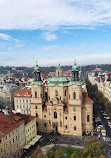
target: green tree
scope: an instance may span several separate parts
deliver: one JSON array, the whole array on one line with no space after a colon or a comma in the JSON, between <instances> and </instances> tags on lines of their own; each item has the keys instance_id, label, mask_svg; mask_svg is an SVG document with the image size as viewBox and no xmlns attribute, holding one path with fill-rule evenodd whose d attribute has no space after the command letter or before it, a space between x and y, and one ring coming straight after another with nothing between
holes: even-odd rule
<instances>
[{"instance_id":1,"label":"green tree","mask_svg":"<svg viewBox=\"0 0 111 158\"><path fill-rule=\"evenodd\" d=\"M83 152L84 157L86 157L86 154L88 156L89 155L93 158L98 158L102 155L106 156L105 153L104 147L102 143L100 141L96 141L96 139L94 138L90 140L89 140L85 146L85 148Z\"/></svg>"}]
</instances>

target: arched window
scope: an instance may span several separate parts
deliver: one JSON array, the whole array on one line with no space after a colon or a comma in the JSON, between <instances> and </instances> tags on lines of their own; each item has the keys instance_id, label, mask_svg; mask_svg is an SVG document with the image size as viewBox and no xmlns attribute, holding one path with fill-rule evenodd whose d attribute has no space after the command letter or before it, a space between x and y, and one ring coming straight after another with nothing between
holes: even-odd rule
<instances>
[{"instance_id":1,"label":"arched window","mask_svg":"<svg viewBox=\"0 0 111 158\"><path fill-rule=\"evenodd\" d=\"M76 92L73 92L73 99L76 99Z\"/></svg>"},{"instance_id":2,"label":"arched window","mask_svg":"<svg viewBox=\"0 0 111 158\"><path fill-rule=\"evenodd\" d=\"M74 122L76 120L76 116L74 116Z\"/></svg>"},{"instance_id":3,"label":"arched window","mask_svg":"<svg viewBox=\"0 0 111 158\"><path fill-rule=\"evenodd\" d=\"M65 91L65 97L66 95L66 89Z\"/></svg>"},{"instance_id":4,"label":"arched window","mask_svg":"<svg viewBox=\"0 0 111 158\"><path fill-rule=\"evenodd\" d=\"M36 108L37 109L38 109L37 105Z\"/></svg>"},{"instance_id":5,"label":"arched window","mask_svg":"<svg viewBox=\"0 0 111 158\"><path fill-rule=\"evenodd\" d=\"M91 116L87 115L87 122L90 122L90 117Z\"/></svg>"},{"instance_id":6,"label":"arched window","mask_svg":"<svg viewBox=\"0 0 111 158\"><path fill-rule=\"evenodd\" d=\"M59 75L59 70L58 72L58 77Z\"/></svg>"},{"instance_id":7,"label":"arched window","mask_svg":"<svg viewBox=\"0 0 111 158\"><path fill-rule=\"evenodd\" d=\"M54 118L57 118L57 112L54 112Z\"/></svg>"},{"instance_id":8,"label":"arched window","mask_svg":"<svg viewBox=\"0 0 111 158\"><path fill-rule=\"evenodd\" d=\"M37 98L37 91L35 91L35 98Z\"/></svg>"}]
</instances>

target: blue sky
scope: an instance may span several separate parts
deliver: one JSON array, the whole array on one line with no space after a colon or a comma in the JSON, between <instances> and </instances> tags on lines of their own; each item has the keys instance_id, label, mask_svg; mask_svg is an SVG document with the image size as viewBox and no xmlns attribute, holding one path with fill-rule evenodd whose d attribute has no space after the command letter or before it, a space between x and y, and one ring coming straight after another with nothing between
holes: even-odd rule
<instances>
[{"instance_id":1,"label":"blue sky","mask_svg":"<svg viewBox=\"0 0 111 158\"><path fill-rule=\"evenodd\" d=\"M39 1L35 0L0 0L0 65L9 66L34 66L36 57L40 66L44 66L57 65L60 61L61 65L70 65L72 64L75 57L78 65L99 64L110 64L111 58L111 1L109 0L71 0L55 0L43 0Z\"/></svg>"}]
</instances>

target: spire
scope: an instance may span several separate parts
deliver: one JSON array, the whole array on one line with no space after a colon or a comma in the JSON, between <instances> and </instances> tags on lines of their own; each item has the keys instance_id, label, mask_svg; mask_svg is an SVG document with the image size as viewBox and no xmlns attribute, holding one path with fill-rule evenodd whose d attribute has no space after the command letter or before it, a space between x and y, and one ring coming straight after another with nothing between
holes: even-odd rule
<instances>
[{"instance_id":1,"label":"spire","mask_svg":"<svg viewBox=\"0 0 111 158\"><path fill-rule=\"evenodd\" d=\"M76 66L76 58L74 58L74 63Z\"/></svg>"}]
</instances>

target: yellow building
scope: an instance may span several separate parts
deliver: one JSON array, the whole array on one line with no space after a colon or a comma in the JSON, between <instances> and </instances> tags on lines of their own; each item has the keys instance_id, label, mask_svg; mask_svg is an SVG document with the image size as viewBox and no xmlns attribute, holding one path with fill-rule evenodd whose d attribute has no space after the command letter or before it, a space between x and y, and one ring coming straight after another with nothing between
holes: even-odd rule
<instances>
[{"instance_id":1,"label":"yellow building","mask_svg":"<svg viewBox=\"0 0 111 158\"><path fill-rule=\"evenodd\" d=\"M7 111L7 113L0 112L0 158L14 158L12 157L20 158L22 156L23 152L23 147L25 144L25 139L24 124L24 120L21 120L21 118L16 116L15 114L10 111L12 110Z\"/></svg>"},{"instance_id":2,"label":"yellow building","mask_svg":"<svg viewBox=\"0 0 111 158\"><path fill-rule=\"evenodd\" d=\"M37 133L36 121L36 117L28 115L17 113L17 116L20 116L25 122L25 142L26 146L28 144L29 147L28 148L32 145L34 145L37 141L35 140L39 140L36 138L38 138Z\"/></svg>"},{"instance_id":3,"label":"yellow building","mask_svg":"<svg viewBox=\"0 0 111 158\"><path fill-rule=\"evenodd\" d=\"M31 84L31 91L32 95L31 102L31 115L36 117L38 129L40 131L50 132L54 130L55 130L61 134L70 135L82 136L83 132L87 132L87 131L91 132L93 129L93 102L88 96L86 92L82 89L82 85L80 80L79 77L79 71L75 61L72 67L72 76L70 81L67 77L63 77L63 71L60 66L60 63L58 66L56 70L56 77L51 78L49 83L48 86L48 90L47 95L44 91L44 84L42 80L41 79L41 72L37 63L34 69L34 80Z\"/></svg>"}]
</instances>

